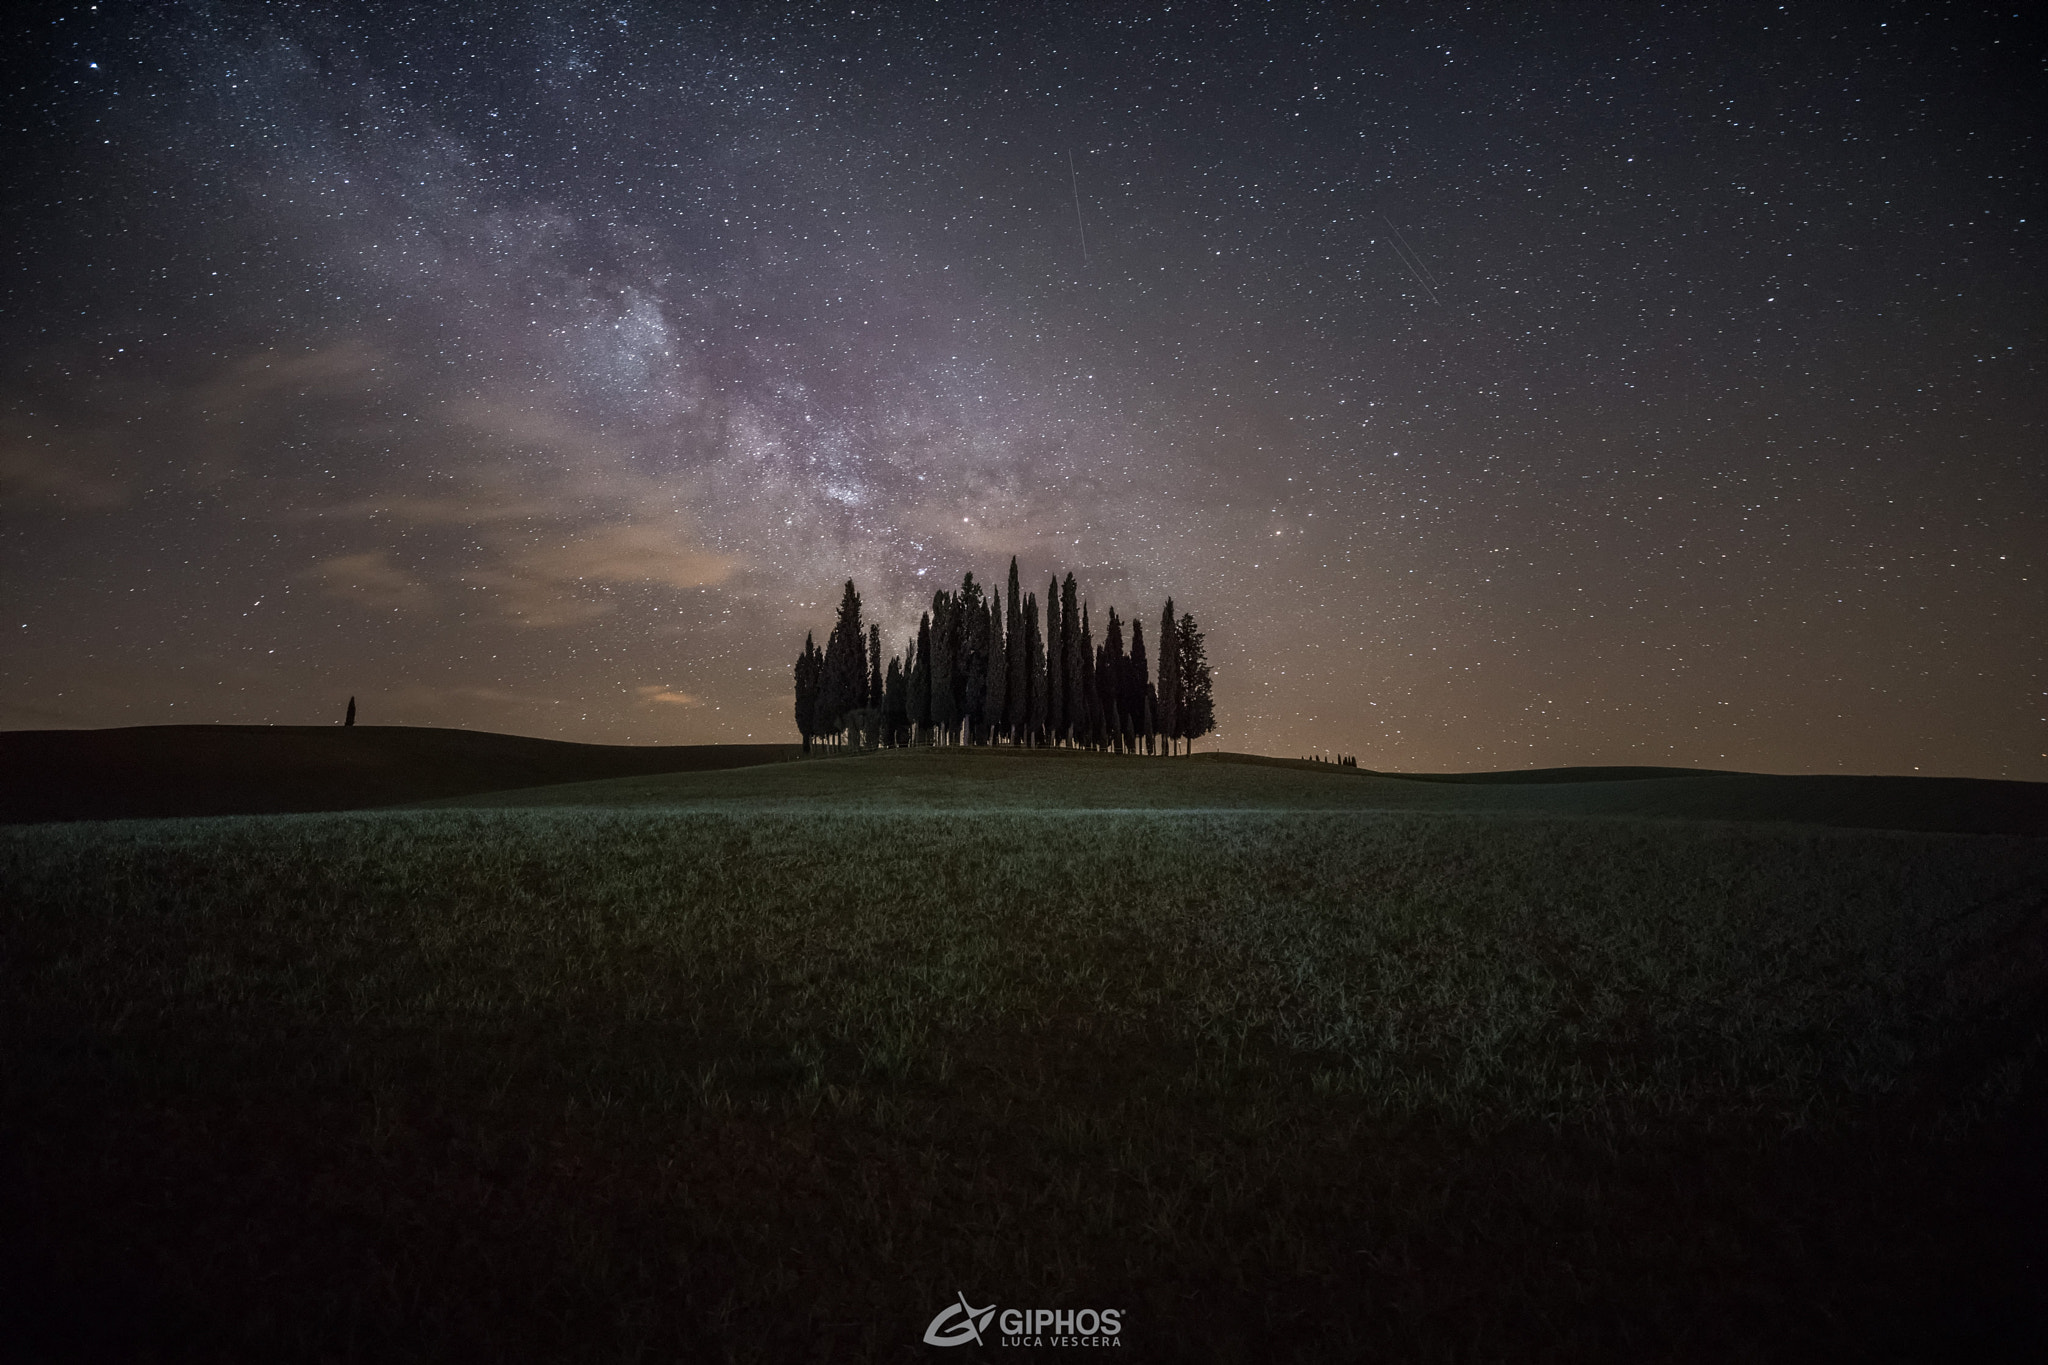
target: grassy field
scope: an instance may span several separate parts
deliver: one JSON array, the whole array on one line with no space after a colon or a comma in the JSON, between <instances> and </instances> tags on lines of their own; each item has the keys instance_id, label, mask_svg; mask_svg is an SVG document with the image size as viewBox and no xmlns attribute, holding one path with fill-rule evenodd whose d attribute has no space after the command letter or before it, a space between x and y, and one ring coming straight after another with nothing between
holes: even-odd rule
<instances>
[{"instance_id":1,"label":"grassy field","mask_svg":"<svg viewBox=\"0 0 2048 1365\"><path fill-rule=\"evenodd\" d=\"M0 828L0 1214L12 1325L0 1355L134 1359L906 1359L946 1303L1123 1309L1123 1357L1238 1360L2021 1358L2041 1341L2042 1105L2048 1094L2048 838L1833 826L2024 822L2039 794L2014 783L1965 816L1933 786L1853 790L1691 775L1542 783L1402 781L1306 765L922 752L587 784L390 811Z\"/></svg>"},{"instance_id":2,"label":"grassy field","mask_svg":"<svg viewBox=\"0 0 2048 1365\"><path fill-rule=\"evenodd\" d=\"M593 806L735 811L1082 809L1336 811L1400 813L1445 812L1792 823L1841 827L2048 836L2048 785L1996 780L1846 776L1783 776L1645 768L1555 769L1546 771L1417 776L1375 773L1301 761L1216 753L1166 761L1054 751L958 750L893 752L736 772L670 773L473 795L440 804L499 807Z\"/></svg>"}]
</instances>

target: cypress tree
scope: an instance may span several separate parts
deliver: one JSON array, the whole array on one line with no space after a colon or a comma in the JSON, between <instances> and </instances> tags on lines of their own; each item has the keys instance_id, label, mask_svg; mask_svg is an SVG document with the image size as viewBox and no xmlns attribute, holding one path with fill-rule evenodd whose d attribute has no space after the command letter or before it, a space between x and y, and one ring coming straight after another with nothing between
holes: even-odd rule
<instances>
[{"instance_id":1,"label":"cypress tree","mask_svg":"<svg viewBox=\"0 0 2048 1365\"><path fill-rule=\"evenodd\" d=\"M845 726L847 713L865 706L867 685L866 638L861 619L861 600L852 581L845 584L837 620L828 640L824 655L824 676L814 722L818 734L836 734Z\"/></svg>"},{"instance_id":2,"label":"cypress tree","mask_svg":"<svg viewBox=\"0 0 2048 1365\"><path fill-rule=\"evenodd\" d=\"M1082 626L1079 647L1081 674L1079 694L1082 700L1082 715L1077 742L1091 748L1099 745L1101 708L1097 685L1094 649L1088 603L1084 600L1081 605Z\"/></svg>"},{"instance_id":3,"label":"cypress tree","mask_svg":"<svg viewBox=\"0 0 2048 1365\"><path fill-rule=\"evenodd\" d=\"M855 606L855 615L849 635L852 647L848 656L849 682L849 692L855 709L865 708L868 703L867 639L859 618L859 601L856 595Z\"/></svg>"},{"instance_id":4,"label":"cypress tree","mask_svg":"<svg viewBox=\"0 0 2048 1365\"><path fill-rule=\"evenodd\" d=\"M1171 597L1166 600L1160 623L1158 677L1159 728L1168 741L1168 752L1173 753L1173 741L1181 736L1179 667L1180 660L1173 604Z\"/></svg>"},{"instance_id":5,"label":"cypress tree","mask_svg":"<svg viewBox=\"0 0 2048 1365\"><path fill-rule=\"evenodd\" d=\"M1069 571L1062 586L1061 644L1062 696L1066 701L1064 735L1076 743L1080 741L1085 724L1085 700L1081 691L1080 628L1076 580Z\"/></svg>"},{"instance_id":6,"label":"cypress tree","mask_svg":"<svg viewBox=\"0 0 2048 1365\"><path fill-rule=\"evenodd\" d=\"M903 724L906 731L903 743L907 745L914 744L916 739L912 714L912 699L918 652L918 632L914 629L908 633L903 657L904 697L904 709Z\"/></svg>"},{"instance_id":7,"label":"cypress tree","mask_svg":"<svg viewBox=\"0 0 2048 1365\"><path fill-rule=\"evenodd\" d=\"M1148 665L1141 620L1134 618L1131 624L1130 660L1127 674L1129 695L1128 714L1131 718L1139 744L1135 746L1148 754L1151 750L1152 719L1145 702L1149 692Z\"/></svg>"},{"instance_id":8,"label":"cypress tree","mask_svg":"<svg viewBox=\"0 0 2048 1365\"><path fill-rule=\"evenodd\" d=\"M903 733L908 723L907 696L907 682L900 657L892 656L889 662L884 683L882 704L884 743L892 747L899 747L903 741Z\"/></svg>"},{"instance_id":9,"label":"cypress tree","mask_svg":"<svg viewBox=\"0 0 2048 1365\"><path fill-rule=\"evenodd\" d=\"M845 672L843 635L836 627L829 635L821 657L820 683L812 718L816 734L821 737L836 733L838 718L846 708L841 689L841 681Z\"/></svg>"},{"instance_id":10,"label":"cypress tree","mask_svg":"<svg viewBox=\"0 0 2048 1365\"><path fill-rule=\"evenodd\" d=\"M949 739L959 719L958 697L955 688L958 632L952 595L943 591L934 593L932 612L931 721L941 744Z\"/></svg>"},{"instance_id":11,"label":"cypress tree","mask_svg":"<svg viewBox=\"0 0 2048 1365\"><path fill-rule=\"evenodd\" d=\"M932 631L929 613L923 613L920 618L916 642L916 655L909 685L909 720L913 730L913 743L922 742L932 723L931 692L931 673Z\"/></svg>"},{"instance_id":12,"label":"cypress tree","mask_svg":"<svg viewBox=\"0 0 2048 1365\"><path fill-rule=\"evenodd\" d=\"M795 664L794 671L795 697L794 716L802 741L802 752L810 753L813 736L817 733L816 718L823 671L823 655L816 647L813 636L807 632L805 644Z\"/></svg>"},{"instance_id":13,"label":"cypress tree","mask_svg":"<svg viewBox=\"0 0 2048 1365\"><path fill-rule=\"evenodd\" d=\"M1007 706L1009 663L1002 592L999 588L993 593L988 616L989 659L985 694L982 705L989 743L994 743L1000 738L1007 722Z\"/></svg>"},{"instance_id":14,"label":"cypress tree","mask_svg":"<svg viewBox=\"0 0 2048 1365\"><path fill-rule=\"evenodd\" d=\"M959 707L964 742L975 743L983 719L982 710L986 692L988 661L987 607L982 589L969 571L964 577L957 605L960 657L958 672L960 683Z\"/></svg>"},{"instance_id":15,"label":"cypress tree","mask_svg":"<svg viewBox=\"0 0 2048 1365\"><path fill-rule=\"evenodd\" d=\"M1009 671L1007 686L1005 719L1013 743L1023 743L1030 720L1030 690L1027 643L1023 622L1023 599L1020 595L1017 560L1013 557L1009 577L1009 615L1006 634Z\"/></svg>"},{"instance_id":16,"label":"cypress tree","mask_svg":"<svg viewBox=\"0 0 2048 1365\"><path fill-rule=\"evenodd\" d=\"M1118 709L1113 681L1116 670L1110 657L1106 630L1104 643L1097 648L1095 661L1097 734L1096 742L1105 752L1114 750Z\"/></svg>"},{"instance_id":17,"label":"cypress tree","mask_svg":"<svg viewBox=\"0 0 2048 1365\"><path fill-rule=\"evenodd\" d=\"M1029 736L1029 742L1035 746L1042 741L1046 723L1046 701L1043 682L1044 674L1044 647L1040 632L1037 600L1035 596L1027 596L1024 612L1025 650L1027 689L1027 717L1025 727Z\"/></svg>"},{"instance_id":18,"label":"cypress tree","mask_svg":"<svg viewBox=\"0 0 2048 1365\"><path fill-rule=\"evenodd\" d=\"M865 707L880 710L884 701L884 689L881 645L878 625L871 624L869 628L868 645L868 683Z\"/></svg>"},{"instance_id":19,"label":"cypress tree","mask_svg":"<svg viewBox=\"0 0 2048 1365\"><path fill-rule=\"evenodd\" d=\"M1124 748L1124 676L1131 662L1124 658L1124 623L1116 615L1116 607L1110 609L1110 623L1102 632L1102 723L1108 729L1110 746L1120 754Z\"/></svg>"},{"instance_id":20,"label":"cypress tree","mask_svg":"<svg viewBox=\"0 0 2048 1365\"><path fill-rule=\"evenodd\" d=\"M966 718L966 673L968 662L967 618L969 613L959 593L950 594L948 613L948 643L952 651L951 679L954 715L948 743L960 743L960 730Z\"/></svg>"},{"instance_id":21,"label":"cypress tree","mask_svg":"<svg viewBox=\"0 0 2048 1365\"><path fill-rule=\"evenodd\" d=\"M1191 614L1183 614L1178 625L1177 640L1180 662L1182 729L1185 738L1190 742L1215 728L1211 677L1206 657L1204 637Z\"/></svg>"},{"instance_id":22,"label":"cypress tree","mask_svg":"<svg viewBox=\"0 0 2048 1365\"><path fill-rule=\"evenodd\" d=\"M1060 616L1061 606L1058 581L1056 577L1048 583L1041 673L1044 678L1045 714L1042 723L1048 742L1056 746L1063 732L1065 719L1064 662L1061 654L1062 628Z\"/></svg>"}]
</instances>

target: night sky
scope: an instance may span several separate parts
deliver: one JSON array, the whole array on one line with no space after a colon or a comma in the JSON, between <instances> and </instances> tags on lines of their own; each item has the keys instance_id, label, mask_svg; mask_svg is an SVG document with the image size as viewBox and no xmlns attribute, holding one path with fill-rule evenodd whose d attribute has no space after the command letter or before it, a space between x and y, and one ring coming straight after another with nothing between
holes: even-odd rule
<instances>
[{"instance_id":1,"label":"night sky","mask_svg":"<svg viewBox=\"0 0 2048 1365\"><path fill-rule=\"evenodd\" d=\"M1073 571L1098 623L1110 605L1154 628L1167 593L1209 633L1222 748L1356 754L1365 767L1432 770L1620 762L2048 779L2043 52L2018 7L1393 7L1367 18L1309 6L150 5L74 6L8 22L0 407L0 729L209 722L335 724L353 693L365 724L451 725L598 742L794 741L789 665L851 576L896 649L935 588Z\"/></svg>"}]
</instances>

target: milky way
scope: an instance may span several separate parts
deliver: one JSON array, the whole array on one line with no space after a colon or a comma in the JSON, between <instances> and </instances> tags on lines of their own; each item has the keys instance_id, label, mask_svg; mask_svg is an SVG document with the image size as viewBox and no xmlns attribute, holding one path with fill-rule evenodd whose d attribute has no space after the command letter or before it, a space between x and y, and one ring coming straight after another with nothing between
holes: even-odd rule
<instances>
[{"instance_id":1,"label":"milky way","mask_svg":"<svg viewBox=\"0 0 2048 1365\"><path fill-rule=\"evenodd\" d=\"M352 693L366 722L455 725L614 743L793 740L788 667L850 576L898 648L936 587L1073 573L1092 606L1153 622L1167 593L1209 632L1222 747L1426 770L1614 762L2048 778L2044 612L2042 52L2017 18L1890 7L1574 11L1569 19L1390 10L1364 20L1309 7L330 7L70 6L25 24L8 68L6 328L0 339L0 727L337 720Z\"/></svg>"}]
</instances>

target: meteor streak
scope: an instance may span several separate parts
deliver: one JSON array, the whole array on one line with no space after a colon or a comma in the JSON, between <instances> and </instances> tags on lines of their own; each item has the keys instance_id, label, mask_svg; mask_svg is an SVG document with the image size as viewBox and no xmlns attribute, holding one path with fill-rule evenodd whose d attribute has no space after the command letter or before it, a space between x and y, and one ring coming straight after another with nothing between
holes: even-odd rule
<instances>
[{"instance_id":1,"label":"meteor streak","mask_svg":"<svg viewBox=\"0 0 2048 1365\"><path fill-rule=\"evenodd\" d=\"M1085 237L1085 223L1082 217L1081 204L1078 193L1078 179L1070 149L1068 154L1072 186L1081 246L1085 265L1090 263Z\"/></svg>"},{"instance_id":2,"label":"meteor streak","mask_svg":"<svg viewBox=\"0 0 2048 1365\"><path fill-rule=\"evenodd\" d=\"M1382 215L1394 238L1389 244L1417 282L1431 298L1433 303L1441 304L1434 290L1438 282L1421 259L1406 242L1390 219Z\"/></svg>"}]
</instances>

